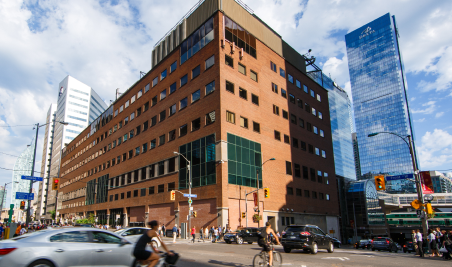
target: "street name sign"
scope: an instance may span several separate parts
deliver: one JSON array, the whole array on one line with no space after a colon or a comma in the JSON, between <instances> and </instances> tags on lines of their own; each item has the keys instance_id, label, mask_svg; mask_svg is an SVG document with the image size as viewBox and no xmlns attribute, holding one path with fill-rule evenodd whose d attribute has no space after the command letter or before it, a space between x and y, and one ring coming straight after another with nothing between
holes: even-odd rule
<instances>
[{"instance_id":1,"label":"street name sign","mask_svg":"<svg viewBox=\"0 0 452 267\"><path fill-rule=\"evenodd\" d=\"M28 176L23 175L22 174L21 179L27 180L38 181L43 181L43 177L38 177Z\"/></svg>"},{"instance_id":2,"label":"street name sign","mask_svg":"<svg viewBox=\"0 0 452 267\"><path fill-rule=\"evenodd\" d=\"M386 179L387 181L398 180L414 178L414 175L412 174L403 174L403 175L387 176L386 175Z\"/></svg>"},{"instance_id":3,"label":"street name sign","mask_svg":"<svg viewBox=\"0 0 452 267\"><path fill-rule=\"evenodd\" d=\"M34 200L34 195L33 193L17 192L16 191L16 195L15 199L33 200Z\"/></svg>"},{"instance_id":4,"label":"street name sign","mask_svg":"<svg viewBox=\"0 0 452 267\"><path fill-rule=\"evenodd\" d=\"M190 194L192 195L188 194L183 194L184 198L185 197L197 198L197 194Z\"/></svg>"}]
</instances>

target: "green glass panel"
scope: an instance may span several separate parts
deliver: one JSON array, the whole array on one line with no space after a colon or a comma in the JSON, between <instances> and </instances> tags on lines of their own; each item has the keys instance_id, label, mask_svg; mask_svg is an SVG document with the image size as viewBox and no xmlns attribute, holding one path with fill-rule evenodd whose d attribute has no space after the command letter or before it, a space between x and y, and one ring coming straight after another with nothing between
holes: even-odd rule
<instances>
[{"instance_id":1,"label":"green glass panel","mask_svg":"<svg viewBox=\"0 0 452 267\"><path fill-rule=\"evenodd\" d=\"M237 156L236 161L238 162L242 162L242 150L240 146L237 146L236 153L237 151Z\"/></svg>"},{"instance_id":2,"label":"green glass panel","mask_svg":"<svg viewBox=\"0 0 452 267\"><path fill-rule=\"evenodd\" d=\"M250 150L246 148L243 148L242 146L242 162L246 164L250 164Z\"/></svg>"},{"instance_id":3,"label":"green glass panel","mask_svg":"<svg viewBox=\"0 0 452 267\"><path fill-rule=\"evenodd\" d=\"M182 154L186 152L186 145L182 145L181 147L180 145L179 152Z\"/></svg>"},{"instance_id":4,"label":"green glass panel","mask_svg":"<svg viewBox=\"0 0 452 267\"><path fill-rule=\"evenodd\" d=\"M236 181L236 176L231 174L229 174L228 177L228 182L231 184L236 184L237 180Z\"/></svg>"},{"instance_id":5,"label":"green glass panel","mask_svg":"<svg viewBox=\"0 0 452 267\"><path fill-rule=\"evenodd\" d=\"M257 143L255 143L255 151L260 152L261 152L261 144Z\"/></svg>"},{"instance_id":6,"label":"green glass panel","mask_svg":"<svg viewBox=\"0 0 452 267\"><path fill-rule=\"evenodd\" d=\"M251 179L246 177L244 178L245 180L245 185L247 186L251 186Z\"/></svg>"},{"instance_id":7,"label":"green glass panel","mask_svg":"<svg viewBox=\"0 0 452 267\"><path fill-rule=\"evenodd\" d=\"M228 144L228 160L234 160L235 162L236 158L236 146L232 144Z\"/></svg>"},{"instance_id":8,"label":"green glass panel","mask_svg":"<svg viewBox=\"0 0 452 267\"><path fill-rule=\"evenodd\" d=\"M212 184L216 184L216 175L214 174L210 175L208 175L207 180L207 184L211 185Z\"/></svg>"},{"instance_id":9,"label":"green glass panel","mask_svg":"<svg viewBox=\"0 0 452 267\"><path fill-rule=\"evenodd\" d=\"M241 146L242 144L242 138L238 136L236 136L236 144L237 146Z\"/></svg>"},{"instance_id":10,"label":"green glass panel","mask_svg":"<svg viewBox=\"0 0 452 267\"><path fill-rule=\"evenodd\" d=\"M242 176L242 164L241 163L237 163L237 170L236 174L240 176Z\"/></svg>"},{"instance_id":11,"label":"green glass panel","mask_svg":"<svg viewBox=\"0 0 452 267\"><path fill-rule=\"evenodd\" d=\"M201 166L201 174L202 178L204 176L206 176L206 163L202 163Z\"/></svg>"},{"instance_id":12,"label":"green glass panel","mask_svg":"<svg viewBox=\"0 0 452 267\"><path fill-rule=\"evenodd\" d=\"M229 133L227 135L227 142L231 144L236 144L235 139L235 135L233 135Z\"/></svg>"},{"instance_id":13,"label":"green glass panel","mask_svg":"<svg viewBox=\"0 0 452 267\"><path fill-rule=\"evenodd\" d=\"M251 177L250 170L250 165L246 164L242 164L242 176L247 177Z\"/></svg>"},{"instance_id":14,"label":"green glass panel","mask_svg":"<svg viewBox=\"0 0 452 267\"><path fill-rule=\"evenodd\" d=\"M236 184L239 185L243 185L242 182L242 177L241 176L237 176L237 180Z\"/></svg>"},{"instance_id":15,"label":"green glass panel","mask_svg":"<svg viewBox=\"0 0 452 267\"><path fill-rule=\"evenodd\" d=\"M256 166L260 167L261 165L261 154L259 153L255 153L255 166Z\"/></svg>"},{"instance_id":16,"label":"green glass panel","mask_svg":"<svg viewBox=\"0 0 452 267\"><path fill-rule=\"evenodd\" d=\"M206 165L206 169L207 175L215 175L216 173L216 171L215 162L208 162Z\"/></svg>"},{"instance_id":17,"label":"green glass panel","mask_svg":"<svg viewBox=\"0 0 452 267\"><path fill-rule=\"evenodd\" d=\"M236 162L232 161L228 161L228 172L229 174L233 174L233 175L237 174L236 167L237 163L236 165Z\"/></svg>"},{"instance_id":18,"label":"green glass panel","mask_svg":"<svg viewBox=\"0 0 452 267\"><path fill-rule=\"evenodd\" d=\"M193 184L193 187L197 187L200 186L200 179L198 176L197 178L193 178L192 180Z\"/></svg>"},{"instance_id":19,"label":"green glass panel","mask_svg":"<svg viewBox=\"0 0 452 267\"><path fill-rule=\"evenodd\" d=\"M254 146L255 142L251 141L249 142L250 148L249 146L250 150L254 151L252 150L254 150Z\"/></svg>"},{"instance_id":20,"label":"green glass panel","mask_svg":"<svg viewBox=\"0 0 452 267\"><path fill-rule=\"evenodd\" d=\"M251 142L247 139L242 138L242 147L247 148L249 149L250 147L249 143Z\"/></svg>"},{"instance_id":21,"label":"green glass panel","mask_svg":"<svg viewBox=\"0 0 452 267\"><path fill-rule=\"evenodd\" d=\"M257 183L256 185L257 182L256 179L251 179L251 185L249 186L254 187L256 187Z\"/></svg>"}]
</instances>

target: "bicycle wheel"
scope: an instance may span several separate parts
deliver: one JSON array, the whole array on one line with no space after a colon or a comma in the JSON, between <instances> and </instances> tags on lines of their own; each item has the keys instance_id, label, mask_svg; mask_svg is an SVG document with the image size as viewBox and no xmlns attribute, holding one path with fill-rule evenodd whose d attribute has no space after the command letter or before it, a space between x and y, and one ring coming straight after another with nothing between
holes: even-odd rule
<instances>
[{"instance_id":1,"label":"bicycle wheel","mask_svg":"<svg viewBox=\"0 0 452 267\"><path fill-rule=\"evenodd\" d=\"M267 267L267 263L265 255L264 255L260 253L261 254L257 254L254 256L253 263L253 267Z\"/></svg>"},{"instance_id":2,"label":"bicycle wheel","mask_svg":"<svg viewBox=\"0 0 452 267\"><path fill-rule=\"evenodd\" d=\"M281 252L275 251L273 251L273 266L276 267L282 266L282 257L280 253Z\"/></svg>"}]
</instances>

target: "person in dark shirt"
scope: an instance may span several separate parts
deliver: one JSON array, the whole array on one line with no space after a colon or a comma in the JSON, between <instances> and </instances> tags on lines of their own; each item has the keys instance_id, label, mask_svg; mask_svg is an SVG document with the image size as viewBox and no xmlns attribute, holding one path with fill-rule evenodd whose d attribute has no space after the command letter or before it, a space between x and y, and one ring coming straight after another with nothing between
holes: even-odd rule
<instances>
[{"instance_id":1,"label":"person in dark shirt","mask_svg":"<svg viewBox=\"0 0 452 267\"><path fill-rule=\"evenodd\" d=\"M159 223L155 220L152 221L147 224L151 229L144 233L137 242L134 249L133 254L136 259L141 262L142 265L148 265L148 267L154 267L158 262L160 258L158 254L156 254L159 252L155 247L153 252L146 250L146 245L151 242L154 237L158 238L161 244L170 256L174 254L169 251L164 243L161 239L157 232Z\"/></svg>"}]
</instances>

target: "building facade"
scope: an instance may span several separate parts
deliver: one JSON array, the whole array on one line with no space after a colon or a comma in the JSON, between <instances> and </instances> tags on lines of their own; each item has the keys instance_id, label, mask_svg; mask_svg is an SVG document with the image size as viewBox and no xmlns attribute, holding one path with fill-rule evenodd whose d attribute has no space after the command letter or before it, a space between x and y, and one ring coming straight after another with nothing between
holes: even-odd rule
<instances>
[{"instance_id":1,"label":"building facade","mask_svg":"<svg viewBox=\"0 0 452 267\"><path fill-rule=\"evenodd\" d=\"M151 70L120 97L94 122L64 148L61 166L62 219L69 221L94 213L99 222L126 225L141 225L154 218L168 227L187 222L188 199L177 193L175 201L170 200L170 191L175 189L187 194L190 180L185 157L191 162L192 193L198 195L193 200L193 209L198 215L190 221L198 228L216 225L235 227L263 225L268 220L279 232L292 223L313 223L324 229L339 231L336 182L328 100L328 92L306 75L304 58L283 41L280 36L255 17L249 8L232 0L207 0L200 3L155 46ZM254 202L251 195L245 196L259 186L271 190L268 199L259 189L259 201ZM255 205L260 208L261 220L254 211Z\"/></svg>"},{"instance_id":2,"label":"building facade","mask_svg":"<svg viewBox=\"0 0 452 267\"><path fill-rule=\"evenodd\" d=\"M355 167L355 172L357 176L357 180L361 180L361 172L360 161L359 152L358 141L356 132L352 133L352 138L353 148Z\"/></svg>"},{"instance_id":3,"label":"building facade","mask_svg":"<svg viewBox=\"0 0 452 267\"><path fill-rule=\"evenodd\" d=\"M11 196L11 204L14 204L14 208L19 208L21 200L19 199L15 199L16 195L16 192L20 192L29 193L30 187L30 181L28 180L20 179L23 175L27 176L31 176L31 172L33 159L33 154L36 141L32 140L31 144L24 150L17 159L14 166L13 171L12 180L11 187L12 185ZM29 207L28 206L28 201L25 201L25 208Z\"/></svg>"},{"instance_id":4,"label":"building facade","mask_svg":"<svg viewBox=\"0 0 452 267\"><path fill-rule=\"evenodd\" d=\"M68 75L59 84L59 92L56 110L53 117L53 107L51 106L47 115L47 122L49 123L46 127L46 133L44 136L44 143L47 144L44 148L42 159L46 160L41 166L41 172L44 176L44 182L40 182L40 187L38 203L39 203L40 221L51 222L51 215L50 211L55 210L56 190L49 190L53 177L59 177L60 171L60 167L61 151L67 143L69 143L99 116L104 112L107 106L97 93L89 86ZM64 125L58 122L67 122L69 125ZM49 155L51 160L49 165ZM48 150L51 150L50 156Z\"/></svg>"},{"instance_id":5,"label":"building facade","mask_svg":"<svg viewBox=\"0 0 452 267\"><path fill-rule=\"evenodd\" d=\"M367 179L374 174L404 174L413 172L409 148L405 142L398 137L390 134L382 134L369 138L369 134L377 132L392 132L402 136L411 135L415 139L409 111L406 77L404 73L402 58L399 45L398 33L395 18L388 13L381 17L345 35L352 93L353 97L355 121L360 157L361 176L367 175Z\"/></svg>"},{"instance_id":6,"label":"building facade","mask_svg":"<svg viewBox=\"0 0 452 267\"><path fill-rule=\"evenodd\" d=\"M1 204L0 205L0 210L4 207L6 207L7 203L7 198L6 200L7 192L7 188L6 190L5 186L0 186L0 203L3 203Z\"/></svg>"},{"instance_id":7,"label":"building facade","mask_svg":"<svg viewBox=\"0 0 452 267\"><path fill-rule=\"evenodd\" d=\"M446 177L443 173L436 171L430 171L430 173L433 185L434 191L436 193L452 193L452 182L450 178Z\"/></svg>"}]
</instances>

